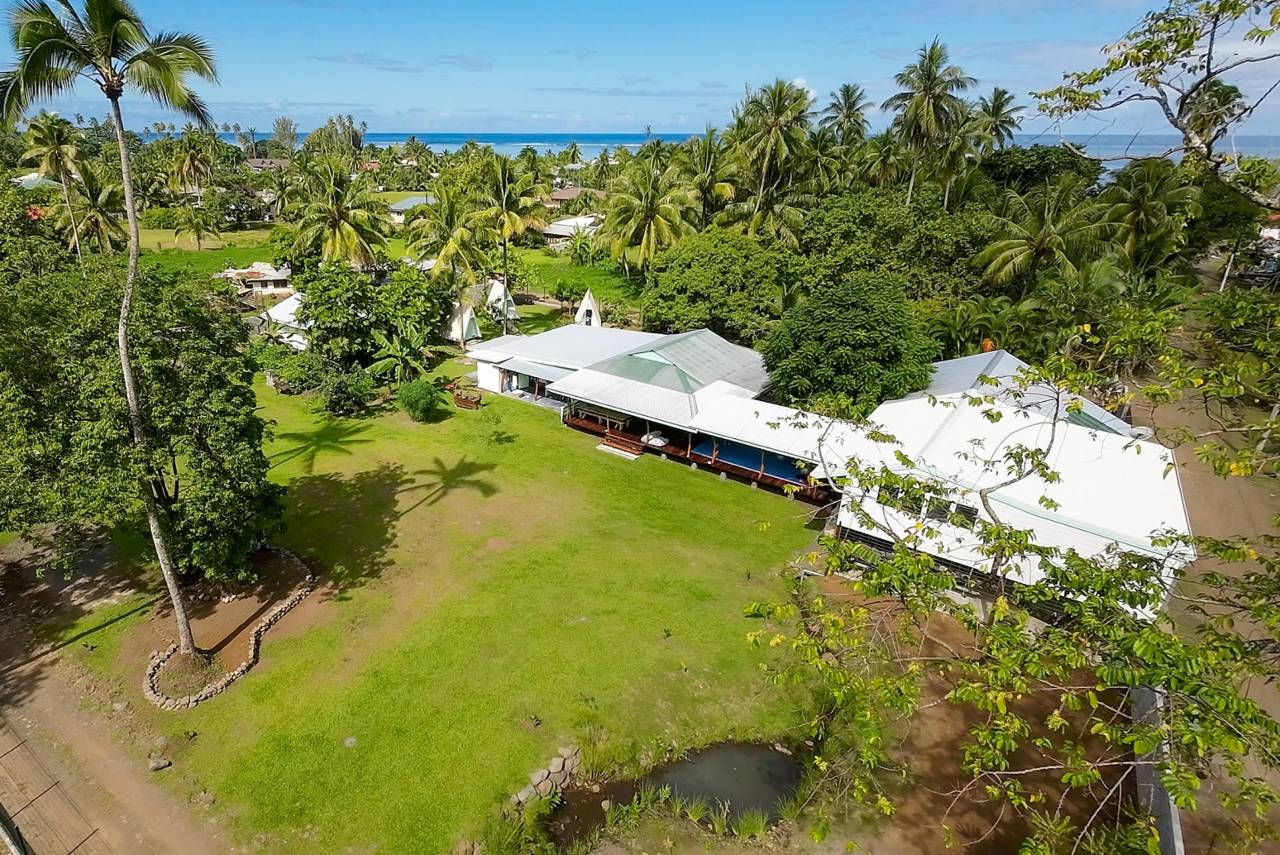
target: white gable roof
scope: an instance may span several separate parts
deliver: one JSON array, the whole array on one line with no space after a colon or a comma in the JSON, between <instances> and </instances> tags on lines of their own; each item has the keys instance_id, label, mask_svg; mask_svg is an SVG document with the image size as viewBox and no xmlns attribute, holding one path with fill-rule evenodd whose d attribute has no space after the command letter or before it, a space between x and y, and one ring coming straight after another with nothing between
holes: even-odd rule
<instances>
[{"instance_id":1,"label":"white gable roof","mask_svg":"<svg viewBox=\"0 0 1280 855\"><path fill-rule=\"evenodd\" d=\"M499 362L514 357L559 367L577 369L648 344L664 337L660 334L600 327L576 325L566 325L532 336L506 335L476 346L469 352L477 359L488 362Z\"/></svg>"},{"instance_id":2,"label":"white gable roof","mask_svg":"<svg viewBox=\"0 0 1280 855\"><path fill-rule=\"evenodd\" d=\"M310 324L299 320L297 314L302 304L303 295L299 293L290 296L268 309L264 315L282 326L303 329L309 328Z\"/></svg>"}]
</instances>

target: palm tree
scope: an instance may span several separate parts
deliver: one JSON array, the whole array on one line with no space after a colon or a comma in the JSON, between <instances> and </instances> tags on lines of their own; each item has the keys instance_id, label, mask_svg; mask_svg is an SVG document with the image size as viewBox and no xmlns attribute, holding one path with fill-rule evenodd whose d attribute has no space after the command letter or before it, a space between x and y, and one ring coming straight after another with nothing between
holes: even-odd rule
<instances>
[{"instance_id":1,"label":"palm tree","mask_svg":"<svg viewBox=\"0 0 1280 855\"><path fill-rule=\"evenodd\" d=\"M96 84L110 102L123 183L125 210L129 225L128 260L117 333L123 380L132 436L144 459L149 455L150 440L143 415L129 347L128 335L139 254L138 219L120 99L128 87L207 126L211 122L204 102L186 85L190 75L217 80L212 52L204 40L194 34L162 33L152 36L128 0L85 0L78 10L71 0L58 0L56 12L46 0L21 0L11 10L10 35L16 58L13 67L0 74L0 118L12 124L33 101L69 92L78 80L87 78ZM182 653L192 654L195 649L155 491L164 489L163 480L147 477L140 489L158 559L173 606Z\"/></svg>"},{"instance_id":2,"label":"palm tree","mask_svg":"<svg viewBox=\"0 0 1280 855\"><path fill-rule=\"evenodd\" d=\"M311 175L305 199L300 208L295 249L299 254L318 253L324 261L346 261L358 267L367 266L375 260L375 250L385 246L390 229L390 218L387 204L373 195L370 175L365 172L356 173L354 179L345 158L331 156L322 159Z\"/></svg>"},{"instance_id":3,"label":"palm tree","mask_svg":"<svg viewBox=\"0 0 1280 855\"><path fill-rule=\"evenodd\" d=\"M811 137L808 156L808 165L809 177L816 191L824 194L844 187L849 181L849 149L841 141L837 131L830 126L820 127Z\"/></svg>"},{"instance_id":4,"label":"palm tree","mask_svg":"<svg viewBox=\"0 0 1280 855\"><path fill-rule=\"evenodd\" d=\"M127 242L127 234L119 218L124 209L123 187L118 183L104 182L95 170L86 166L81 169L80 182L76 184L73 200L55 210L55 227L79 236L87 245L96 246L99 252L108 253Z\"/></svg>"},{"instance_id":5,"label":"palm tree","mask_svg":"<svg viewBox=\"0 0 1280 855\"><path fill-rule=\"evenodd\" d=\"M866 113L872 108L872 103L860 85L847 83L830 93L831 100L823 112L823 116L819 123L820 127L833 129L841 142L847 145L864 140L869 124Z\"/></svg>"},{"instance_id":6,"label":"palm tree","mask_svg":"<svg viewBox=\"0 0 1280 855\"><path fill-rule=\"evenodd\" d=\"M865 180L876 186L884 186L898 181L907 166L907 157L898 139L889 131L885 131L865 141L856 155L858 169Z\"/></svg>"},{"instance_id":7,"label":"palm tree","mask_svg":"<svg viewBox=\"0 0 1280 855\"><path fill-rule=\"evenodd\" d=\"M592 178L595 184L602 187L616 176L616 165L606 145L592 164Z\"/></svg>"},{"instance_id":8,"label":"palm tree","mask_svg":"<svg viewBox=\"0 0 1280 855\"><path fill-rule=\"evenodd\" d=\"M644 272L658 251L672 244L691 229L684 216L693 203L688 190L678 184L678 175L674 169L659 172L650 168L648 161L638 160L622 174L611 189L607 214L602 230L609 240L611 253L627 263L626 252L634 248L637 262Z\"/></svg>"},{"instance_id":9,"label":"palm tree","mask_svg":"<svg viewBox=\"0 0 1280 855\"><path fill-rule=\"evenodd\" d=\"M1020 128L1022 119L1019 114L1026 110L1023 106L1015 104L1013 94L1000 87L995 87L990 97L980 97L975 117L981 121L985 132L991 140L990 145L995 148L1002 148L1013 140L1015 131Z\"/></svg>"},{"instance_id":10,"label":"palm tree","mask_svg":"<svg viewBox=\"0 0 1280 855\"><path fill-rule=\"evenodd\" d=\"M1110 222L1123 224L1126 232L1123 248L1126 253L1134 254L1175 217L1199 214L1198 189L1189 183L1186 174L1165 158L1152 158L1137 162L1124 169L1102 195L1102 201L1107 204L1106 217Z\"/></svg>"},{"instance_id":11,"label":"palm tree","mask_svg":"<svg viewBox=\"0 0 1280 855\"><path fill-rule=\"evenodd\" d=\"M755 185L756 213L766 200L769 183L779 184L787 177L782 174L781 167L797 157L806 144L811 120L812 98L808 90L791 82L779 79L749 96L741 112L742 146L757 178Z\"/></svg>"},{"instance_id":12,"label":"palm tree","mask_svg":"<svg viewBox=\"0 0 1280 855\"><path fill-rule=\"evenodd\" d=\"M1022 195L1011 189L1005 195L1005 215L992 215L993 223L1001 236L975 257L975 263L984 267L986 278L1003 286L1021 279L1023 297L1039 272L1055 267L1067 275L1073 275L1078 267L1095 256L1114 226L1103 218L1099 203L1085 197L1086 180L1072 174L1064 174L1055 182Z\"/></svg>"},{"instance_id":13,"label":"palm tree","mask_svg":"<svg viewBox=\"0 0 1280 855\"><path fill-rule=\"evenodd\" d=\"M576 141L571 141L564 151L563 156L564 161L569 164L578 164L582 162L582 157L581 150Z\"/></svg>"},{"instance_id":14,"label":"palm tree","mask_svg":"<svg viewBox=\"0 0 1280 855\"><path fill-rule=\"evenodd\" d=\"M503 280L509 284L509 244L512 239L521 235L530 227L539 228L545 224L542 218L545 209L541 200L548 194L547 189L536 182L533 175L518 171L512 158L497 154L490 159L481 198L482 209L478 215L478 223L501 244Z\"/></svg>"},{"instance_id":15,"label":"palm tree","mask_svg":"<svg viewBox=\"0 0 1280 855\"><path fill-rule=\"evenodd\" d=\"M212 178L212 153L203 135L185 131L177 147L171 169L172 186L175 191L193 193L197 199L202 198L202 181Z\"/></svg>"},{"instance_id":16,"label":"palm tree","mask_svg":"<svg viewBox=\"0 0 1280 855\"><path fill-rule=\"evenodd\" d=\"M448 271L453 281L474 284L485 261L480 242L483 236L477 234L478 216L465 203L462 198L446 187L438 186L433 190L434 200L414 209L412 218L406 228L405 238L407 246L422 257L433 257L437 260L431 274L437 277Z\"/></svg>"},{"instance_id":17,"label":"palm tree","mask_svg":"<svg viewBox=\"0 0 1280 855\"><path fill-rule=\"evenodd\" d=\"M205 208L188 204L176 209L177 225L175 229L175 238L183 234L190 234L193 238L197 252L203 249L202 243L205 238L221 236L217 222L213 212Z\"/></svg>"},{"instance_id":18,"label":"palm tree","mask_svg":"<svg viewBox=\"0 0 1280 855\"><path fill-rule=\"evenodd\" d=\"M958 93L963 92L976 83L974 78L967 76L960 67L949 64L948 49L935 38L932 43L919 49L917 61L907 66L894 77L900 91L886 100L881 108L896 112L899 131L913 154L907 200L910 205L920 164L929 151L955 122L964 105Z\"/></svg>"},{"instance_id":19,"label":"palm tree","mask_svg":"<svg viewBox=\"0 0 1280 855\"><path fill-rule=\"evenodd\" d=\"M299 185L295 175L282 169L275 168L265 172L265 188L273 197L271 202L274 214L277 219L282 216L286 208L294 202L298 193Z\"/></svg>"},{"instance_id":20,"label":"palm tree","mask_svg":"<svg viewBox=\"0 0 1280 855\"><path fill-rule=\"evenodd\" d=\"M949 209L952 188L956 180L964 176L976 166L982 152L990 149L991 139L988 122L982 117L971 115L966 108L956 119L943 141L937 156L937 170L944 184L943 209Z\"/></svg>"},{"instance_id":21,"label":"palm tree","mask_svg":"<svg viewBox=\"0 0 1280 855\"><path fill-rule=\"evenodd\" d=\"M22 155L22 162L34 162L40 175L59 182L62 186L64 202L68 211L72 211L71 185L80 168L79 164L80 156L78 145L83 138L83 134L64 118L42 111L39 115L30 120L26 134L26 149ZM78 257L82 257L76 217L71 215L72 244Z\"/></svg>"},{"instance_id":22,"label":"palm tree","mask_svg":"<svg viewBox=\"0 0 1280 855\"><path fill-rule=\"evenodd\" d=\"M732 180L735 171L726 147L714 128L708 127L703 135L692 138L683 145L676 158L676 164L698 210L697 225L699 229L706 229L720 210L733 199L736 191Z\"/></svg>"}]
</instances>

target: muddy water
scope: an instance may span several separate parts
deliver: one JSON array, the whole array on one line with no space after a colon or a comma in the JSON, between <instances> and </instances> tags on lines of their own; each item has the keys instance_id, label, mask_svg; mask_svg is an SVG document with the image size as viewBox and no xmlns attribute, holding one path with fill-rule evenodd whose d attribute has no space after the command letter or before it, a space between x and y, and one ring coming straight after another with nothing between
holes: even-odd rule
<instances>
[{"instance_id":1,"label":"muddy water","mask_svg":"<svg viewBox=\"0 0 1280 855\"><path fill-rule=\"evenodd\" d=\"M722 803L727 805L731 820L748 811L761 811L776 821L779 807L798 788L802 775L802 764L795 758L768 745L724 742L692 753L683 759L657 768L638 781L618 781L600 786L598 792L592 792L589 787L577 786L564 791L561 805L550 818L550 832L553 840L560 845L569 844L603 823L605 818L602 802L624 804L631 801L640 786L670 787L672 794L689 799L703 799L713 810Z\"/></svg>"}]
</instances>

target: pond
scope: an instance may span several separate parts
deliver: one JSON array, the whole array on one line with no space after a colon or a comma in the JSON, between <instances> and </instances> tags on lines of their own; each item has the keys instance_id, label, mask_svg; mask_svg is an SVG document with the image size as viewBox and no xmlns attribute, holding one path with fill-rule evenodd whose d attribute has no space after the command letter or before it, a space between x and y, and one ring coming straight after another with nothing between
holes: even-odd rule
<instances>
[{"instance_id":1,"label":"pond","mask_svg":"<svg viewBox=\"0 0 1280 855\"><path fill-rule=\"evenodd\" d=\"M552 839L559 845L570 844L605 822L604 803L623 804L631 802L640 786L669 787L673 796L704 800L712 810L723 803L727 808L731 822L746 812L758 811L768 815L771 822L778 820L780 805L798 789L803 773L802 764L790 754L772 745L745 743L722 743L691 753L682 759L656 768L639 780L618 781L594 787L577 785L564 790L561 804L550 817L549 828Z\"/></svg>"}]
</instances>

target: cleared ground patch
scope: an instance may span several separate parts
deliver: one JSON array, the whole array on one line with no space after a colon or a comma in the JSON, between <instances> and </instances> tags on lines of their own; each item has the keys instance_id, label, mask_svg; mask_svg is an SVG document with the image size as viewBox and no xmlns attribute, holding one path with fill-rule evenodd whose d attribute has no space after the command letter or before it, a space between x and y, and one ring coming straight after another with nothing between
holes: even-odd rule
<instances>
[{"instance_id":1,"label":"cleared ground patch","mask_svg":"<svg viewBox=\"0 0 1280 855\"><path fill-rule=\"evenodd\" d=\"M261 663L235 689L193 712L175 715L141 711L174 745L175 787L209 791L238 839L254 842L255 851L447 851L458 835L472 833L558 746L595 732L590 763L633 767L671 750L730 737L773 736L793 723L789 699L761 683L742 608L752 600L783 595L774 570L811 539L805 506L650 457L632 463L595 450L593 439L562 427L553 412L504 399L426 426L394 413L363 420L331 421L307 413L302 401L261 389L263 413L278 423L269 451L277 478L291 486L285 544L327 571L312 627L266 638ZM131 683L138 668L127 636L144 630L145 609L110 625L120 635L93 668Z\"/></svg>"}]
</instances>

